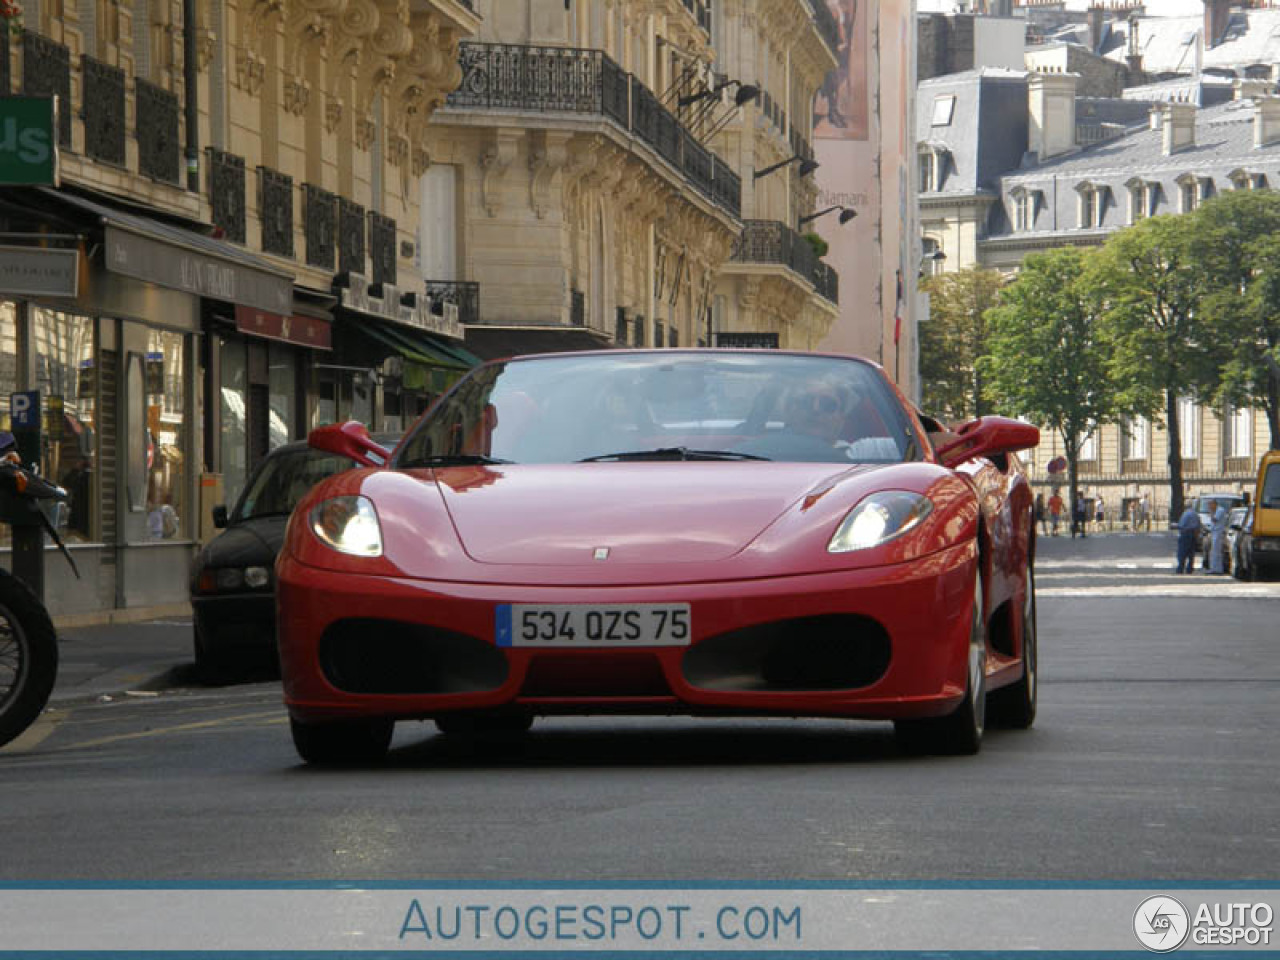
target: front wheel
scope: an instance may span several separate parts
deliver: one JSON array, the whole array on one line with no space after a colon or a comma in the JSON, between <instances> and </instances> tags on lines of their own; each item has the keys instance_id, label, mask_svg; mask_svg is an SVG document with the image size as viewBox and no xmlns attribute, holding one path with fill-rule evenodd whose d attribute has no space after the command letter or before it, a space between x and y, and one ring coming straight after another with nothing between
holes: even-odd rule
<instances>
[{"instance_id":1,"label":"front wheel","mask_svg":"<svg viewBox=\"0 0 1280 960\"><path fill-rule=\"evenodd\" d=\"M1033 568L1028 563L1021 617L1022 621L1022 650L1023 674L1019 680L1008 686L993 692L990 696L991 720L1003 726L1015 729L1028 729L1033 725L1036 714L1038 691L1038 636L1036 618L1035 585Z\"/></svg>"},{"instance_id":2,"label":"front wheel","mask_svg":"<svg viewBox=\"0 0 1280 960\"><path fill-rule=\"evenodd\" d=\"M356 720L318 723L304 723L291 718L290 725L293 742L300 757L307 763L317 765L353 765L376 762L384 757L389 748L394 730L394 721L385 719Z\"/></svg>"},{"instance_id":3,"label":"front wheel","mask_svg":"<svg viewBox=\"0 0 1280 960\"><path fill-rule=\"evenodd\" d=\"M34 722L48 701L56 679L58 656L56 632L45 608L25 584L8 574L0 573L0 746L16 738Z\"/></svg>"},{"instance_id":4,"label":"front wheel","mask_svg":"<svg viewBox=\"0 0 1280 960\"><path fill-rule=\"evenodd\" d=\"M975 575L975 591L967 656L967 680L964 700L952 713L942 717L895 721L895 734L901 744L911 753L927 752L950 755L972 755L979 751L985 729L986 707L986 626L982 577L980 572Z\"/></svg>"}]
</instances>

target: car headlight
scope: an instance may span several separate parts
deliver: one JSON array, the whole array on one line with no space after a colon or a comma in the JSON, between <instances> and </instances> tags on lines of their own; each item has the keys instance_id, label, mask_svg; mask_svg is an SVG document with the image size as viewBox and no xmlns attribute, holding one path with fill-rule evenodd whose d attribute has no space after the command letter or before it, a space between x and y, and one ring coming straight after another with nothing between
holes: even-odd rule
<instances>
[{"instance_id":1,"label":"car headlight","mask_svg":"<svg viewBox=\"0 0 1280 960\"><path fill-rule=\"evenodd\" d=\"M243 573L245 585L251 588L262 588L268 586L270 582L270 572L266 567L258 566L251 566L245 568Z\"/></svg>"},{"instance_id":2,"label":"car headlight","mask_svg":"<svg viewBox=\"0 0 1280 960\"><path fill-rule=\"evenodd\" d=\"M828 545L828 552L835 553L849 552L874 547L900 536L917 526L932 512L933 504L926 496L906 491L884 491L869 495L850 511L833 535Z\"/></svg>"},{"instance_id":3,"label":"car headlight","mask_svg":"<svg viewBox=\"0 0 1280 960\"><path fill-rule=\"evenodd\" d=\"M244 577L242 569L234 567L217 568L213 574L217 591L231 591L241 588L244 584Z\"/></svg>"},{"instance_id":4,"label":"car headlight","mask_svg":"<svg viewBox=\"0 0 1280 960\"><path fill-rule=\"evenodd\" d=\"M312 509L309 516L310 528L317 538L336 551L346 554L369 557L382 556L382 543L379 524L372 502L363 496L342 496L323 501Z\"/></svg>"}]
</instances>

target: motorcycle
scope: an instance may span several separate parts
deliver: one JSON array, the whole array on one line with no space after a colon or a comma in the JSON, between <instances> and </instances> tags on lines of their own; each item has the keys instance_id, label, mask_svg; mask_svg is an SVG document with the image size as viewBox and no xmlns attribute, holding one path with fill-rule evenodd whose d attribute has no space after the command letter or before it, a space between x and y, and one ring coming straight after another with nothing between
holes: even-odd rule
<instances>
[{"instance_id":1,"label":"motorcycle","mask_svg":"<svg viewBox=\"0 0 1280 960\"><path fill-rule=\"evenodd\" d=\"M0 746L16 738L34 722L47 703L56 679L58 660L57 636L48 612L39 598L22 580L0 568ZM73 559L41 505L41 501L61 502L67 499L67 492L21 464L12 434L0 431L0 521L15 526L39 525L59 548L78 579L79 574Z\"/></svg>"}]
</instances>

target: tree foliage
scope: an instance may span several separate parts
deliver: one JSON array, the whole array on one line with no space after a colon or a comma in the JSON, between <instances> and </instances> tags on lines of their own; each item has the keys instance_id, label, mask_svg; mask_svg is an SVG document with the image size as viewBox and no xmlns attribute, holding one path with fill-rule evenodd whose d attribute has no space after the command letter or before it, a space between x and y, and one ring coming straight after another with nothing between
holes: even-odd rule
<instances>
[{"instance_id":1,"label":"tree foliage","mask_svg":"<svg viewBox=\"0 0 1280 960\"><path fill-rule=\"evenodd\" d=\"M1027 257L1017 278L1002 291L1000 305L989 313L988 355L978 364L985 375L989 393L1000 411L1029 419L1060 434L1067 454L1071 504L1076 501L1078 456L1085 439L1099 425L1117 419L1116 394L1107 375L1107 358L1099 339L1102 303L1091 280L1090 264L1097 253L1075 248L1065 248Z\"/></svg>"},{"instance_id":2,"label":"tree foliage","mask_svg":"<svg viewBox=\"0 0 1280 960\"><path fill-rule=\"evenodd\" d=\"M1253 406L1266 411L1273 448L1280 448L1280 345L1280 193L1268 190L1232 191L1207 200L1189 220L1190 242L1203 288L1201 310L1209 322L1206 334L1214 339L1214 355L1222 358L1221 377L1216 399L1221 405Z\"/></svg>"},{"instance_id":3,"label":"tree foliage","mask_svg":"<svg viewBox=\"0 0 1280 960\"><path fill-rule=\"evenodd\" d=\"M920 328L920 374L922 386L922 406L930 413L956 422L969 420L990 412L977 361L986 352L987 334L985 315L997 302L1003 279L998 270L968 269L932 276L921 285L930 296L929 318Z\"/></svg>"},{"instance_id":4,"label":"tree foliage","mask_svg":"<svg viewBox=\"0 0 1280 960\"><path fill-rule=\"evenodd\" d=\"M1152 217L1111 235L1097 256L1095 275L1098 292L1107 300L1103 328L1110 353L1109 372L1122 410L1164 423L1168 429L1170 491L1173 516L1182 512L1181 430L1177 415L1178 399L1186 395L1202 402L1212 400L1221 382L1220 370L1226 359L1213 326L1199 307L1204 290L1204 274L1191 239L1190 218L1174 215Z\"/></svg>"}]
</instances>

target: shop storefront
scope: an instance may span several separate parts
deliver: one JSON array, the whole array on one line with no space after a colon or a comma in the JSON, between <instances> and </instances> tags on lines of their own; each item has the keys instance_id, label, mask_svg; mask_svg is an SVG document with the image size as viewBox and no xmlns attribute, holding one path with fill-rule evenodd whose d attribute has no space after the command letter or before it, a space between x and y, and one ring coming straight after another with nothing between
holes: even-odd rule
<instances>
[{"instance_id":1,"label":"shop storefront","mask_svg":"<svg viewBox=\"0 0 1280 960\"><path fill-rule=\"evenodd\" d=\"M207 298L268 310L292 303L292 277L226 243L113 207L95 197L44 188L0 190L0 221L18 244L33 248L53 237L75 256L75 284L60 290L24 290L0 286L0 398L17 391L38 391L41 405L40 464L44 475L57 478L72 496L54 517L69 542L82 576L78 582L64 563L51 557L46 564L46 598L53 614L87 613L115 607L153 607L186 601L188 568L198 534L203 427L199 411L207 406L198 365L203 304Z\"/></svg>"},{"instance_id":2,"label":"shop storefront","mask_svg":"<svg viewBox=\"0 0 1280 960\"><path fill-rule=\"evenodd\" d=\"M413 295L400 296L389 286L384 297L370 295L362 284L334 287L339 300L335 309L334 352L342 361L317 369L318 414L325 423L356 418L377 432L398 433L410 426L429 405L481 360L463 346L464 327L456 318L456 307L431 304L431 300Z\"/></svg>"}]
</instances>

